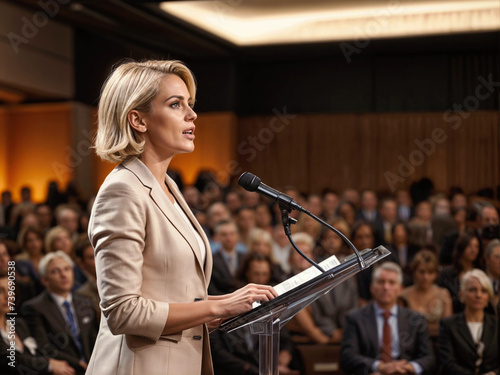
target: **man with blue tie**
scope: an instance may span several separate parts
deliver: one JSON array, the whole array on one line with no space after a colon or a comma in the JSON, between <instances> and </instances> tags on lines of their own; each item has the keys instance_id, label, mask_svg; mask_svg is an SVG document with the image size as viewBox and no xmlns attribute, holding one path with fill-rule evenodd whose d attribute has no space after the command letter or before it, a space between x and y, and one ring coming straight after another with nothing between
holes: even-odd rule
<instances>
[{"instance_id":1,"label":"man with blue tie","mask_svg":"<svg viewBox=\"0 0 500 375\"><path fill-rule=\"evenodd\" d=\"M22 308L22 314L29 326L31 333L37 341L42 352L53 358L67 361L75 370L77 374L83 374L87 366L97 334L97 320L90 300L71 292L74 283L73 262L62 250L45 255L40 262L39 267L42 282L46 288L41 294L26 302Z\"/></svg>"},{"instance_id":2,"label":"man with blue tie","mask_svg":"<svg viewBox=\"0 0 500 375\"><path fill-rule=\"evenodd\" d=\"M350 312L346 317L344 333L341 351L341 366L344 374L432 374L435 367L435 360L428 333L425 317L417 312L398 306L397 302L402 289L402 272L400 267L392 262L384 262L374 270L370 289L373 299L372 303L360 309Z\"/></svg>"}]
</instances>

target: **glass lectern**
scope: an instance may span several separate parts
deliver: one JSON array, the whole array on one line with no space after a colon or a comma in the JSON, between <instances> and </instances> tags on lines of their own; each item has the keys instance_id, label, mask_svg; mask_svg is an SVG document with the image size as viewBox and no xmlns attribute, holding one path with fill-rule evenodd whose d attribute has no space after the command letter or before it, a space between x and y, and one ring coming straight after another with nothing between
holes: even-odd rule
<instances>
[{"instance_id":1,"label":"glass lectern","mask_svg":"<svg viewBox=\"0 0 500 375\"><path fill-rule=\"evenodd\" d=\"M358 253L363 258L365 265L363 269L359 258L354 254L348 257L341 263L332 268L280 295L274 299L260 305L245 313L224 322L218 329L224 333L228 333L248 325L252 334L259 335L259 375L278 375L279 336L281 327L283 326L301 310L345 280L353 276L357 273L369 267L391 253L386 248L380 246L374 249L366 249Z\"/></svg>"}]
</instances>

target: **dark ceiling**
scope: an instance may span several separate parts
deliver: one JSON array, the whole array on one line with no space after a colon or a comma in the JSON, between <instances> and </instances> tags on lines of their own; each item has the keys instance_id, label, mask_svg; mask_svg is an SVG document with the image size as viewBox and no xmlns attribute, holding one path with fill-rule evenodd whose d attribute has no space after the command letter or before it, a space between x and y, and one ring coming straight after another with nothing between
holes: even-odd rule
<instances>
[{"instance_id":1,"label":"dark ceiling","mask_svg":"<svg viewBox=\"0 0 500 375\"><path fill-rule=\"evenodd\" d=\"M338 43L319 43L257 47L238 47L190 24L170 16L158 8L158 1L108 0L56 0L63 3L54 19L71 26L74 30L75 92L74 100L93 105L97 103L100 87L114 63L124 58L174 58L186 61L195 73L199 84L198 109L202 111L234 111L241 114L268 113L271 108L285 104L297 112L339 111L370 111L441 110L468 95L475 86L477 77L493 72L495 77L499 76L499 32L493 32L372 40L358 59L347 65ZM33 10L40 10L39 0L16 0L21 4ZM302 90L304 86L316 91L321 100L313 98ZM498 101L492 99L484 108L498 108Z\"/></svg>"},{"instance_id":2,"label":"dark ceiling","mask_svg":"<svg viewBox=\"0 0 500 375\"><path fill-rule=\"evenodd\" d=\"M66 23L77 29L84 30L113 40L117 40L159 53L173 54L189 60L214 60L229 59L234 61L250 59L252 60L294 58L341 54L338 43L318 43L294 45L278 45L259 47L238 47L214 35L165 13L158 6L159 1L117 0L59 0L67 5L61 5L55 19L60 22ZM483 33L479 34L454 35L413 38L382 39L370 44L367 53L377 53L397 49L401 52L430 51L434 49L455 49L459 44L461 49L473 49L477 50L497 48L497 33ZM17 0L17 2L35 10L40 9L39 0Z\"/></svg>"},{"instance_id":3,"label":"dark ceiling","mask_svg":"<svg viewBox=\"0 0 500 375\"><path fill-rule=\"evenodd\" d=\"M102 0L69 0L66 5L61 5L55 19L60 22L69 24L73 27L99 34L109 38L123 40L154 51L173 53L185 56L187 58L226 58L237 52L235 48L226 42L214 36L170 16L158 8L158 1ZM19 0L17 2L33 9L39 9L38 0Z\"/></svg>"}]
</instances>

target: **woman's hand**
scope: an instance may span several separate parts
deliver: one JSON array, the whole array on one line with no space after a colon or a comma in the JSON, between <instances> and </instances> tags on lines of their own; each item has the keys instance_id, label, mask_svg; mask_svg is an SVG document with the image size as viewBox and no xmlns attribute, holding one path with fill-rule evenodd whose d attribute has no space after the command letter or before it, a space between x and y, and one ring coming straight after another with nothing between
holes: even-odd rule
<instances>
[{"instance_id":1,"label":"woman's hand","mask_svg":"<svg viewBox=\"0 0 500 375\"><path fill-rule=\"evenodd\" d=\"M257 301L264 302L274 299L277 295L276 291L270 286L250 283L230 294L224 296L219 300L216 301L220 303L220 318L228 318L243 313L252 309L252 304Z\"/></svg>"},{"instance_id":2,"label":"woman's hand","mask_svg":"<svg viewBox=\"0 0 500 375\"><path fill-rule=\"evenodd\" d=\"M206 323L208 329L211 331L217 328L222 324L223 320L224 319L219 318L217 319L215 319Z\"/></svg>"}]
</instances>

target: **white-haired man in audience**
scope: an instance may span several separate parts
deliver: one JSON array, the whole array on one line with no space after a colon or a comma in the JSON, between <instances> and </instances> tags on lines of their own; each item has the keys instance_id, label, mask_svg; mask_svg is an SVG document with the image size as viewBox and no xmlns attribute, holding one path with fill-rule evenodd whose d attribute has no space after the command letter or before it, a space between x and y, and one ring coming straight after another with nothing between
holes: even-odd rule
<instances>
[{"instance_id":1,"label":"white-haired man in audience","mask_svg":"<svg viewBox=\"0 0 500 375\"><path fill-rule=\"evenodd\" d=\"M71 292L74 280L73 269L73 263L69 256L61 250L45 255L39 263L39 271L46 290L23 305L22 314L29 326L31 332L41 348L54 358L66 361L74 368L77 374L84 374L97 336L97 323L95 313L91 302L87 299Z\"/></svg>"},{"instance_id":2,"label":"white-haired man in audience","mask_svg":"<svg viewBox=\"0 0 500 375\"><path fill-rule=\"evenodd\" d=\"M370 304L362 308L351 312L346 316L346 320L341 351L341 366L344 374L432 374L435 367L435 360L429 338L425 316L397 305L397 301L402 289L402 272L400 266L392 262L384 262L374 270L370 287L373 300Z\"/></svg>"}]
</instances>

